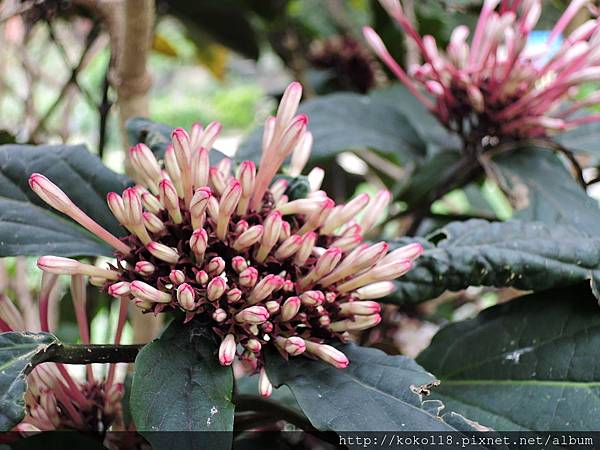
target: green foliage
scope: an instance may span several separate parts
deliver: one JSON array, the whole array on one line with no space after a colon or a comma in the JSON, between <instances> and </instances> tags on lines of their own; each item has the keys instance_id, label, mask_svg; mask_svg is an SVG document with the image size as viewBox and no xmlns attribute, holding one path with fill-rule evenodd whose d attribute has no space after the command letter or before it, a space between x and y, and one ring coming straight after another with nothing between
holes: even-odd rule
<instances>
[{"instance_id":1,"label":"green foliage","mask_svg":"<svg viewBox=\"0 0 600 450\"><path fill-rule=\"evenodd\" d=\"M115 235L122 236L124 232L106 205L105 197L108 192L122 190L131 182L128 178L113 172L104 166L98 158L90 153L84 146L38 146L6 145L0 147L0 256L53 254L61 256L84 255L112 255L111 249L78 225L63 216L44 203L28 186L28 177L36 171L46 176L58 186L87 214Z\"/></svg>"},{"instance_id":2,"label":"green foliage","mask_svg":"<svg viewBox=\"0 0 600 450\"><path fill-rule=\"evenodd\" d=\"M167 431L185 431L189 432L212 431L231 431L233 427L233 405L231 401L233 385L233 376L231 368L221 366L215 356L216 345L209 331L194 323L182 325L179 320L174 320L159 339L153 341L144 347L139 353L135 363L136 368L132 382L130 404L132 416L137 430L145 436L157 450L176 447L181 449L222 448L230 448L232 436L228 433L208 433L204 434L184 433L173 434L152 432Z\"/></svg>"},{"instance_id":3,"label":"green foliage","mask_svg":"<svg viewBox=\"0 0 600 450\"><path fill-rule=\"evenodd\" d=\"M503 431L531 430L536 431L596 431L598 427L597 415L600 410L600 375L595 359L600 340L600 315L597 302L586 286L545 292L529 295L483 311L477 318L449 325L436 334L430 347L419 356L418 362L441 379L441 385L433 392L433 397L442 400L447 407L496 430Z\"/></svg>"},{"instance_id":4,"label":"green foliage","mask_svg":"<svg viewBox=\"0 0 600 450\"><path fill-rule=\"evenodd\" d=\"M57 341L53 336L45 333L21 333L12 332L0 334L0 431L8 431L21 421L25 413L25 405L24 396L27 389L26 371L34 356Z\"/></svg>"}]
</instances>

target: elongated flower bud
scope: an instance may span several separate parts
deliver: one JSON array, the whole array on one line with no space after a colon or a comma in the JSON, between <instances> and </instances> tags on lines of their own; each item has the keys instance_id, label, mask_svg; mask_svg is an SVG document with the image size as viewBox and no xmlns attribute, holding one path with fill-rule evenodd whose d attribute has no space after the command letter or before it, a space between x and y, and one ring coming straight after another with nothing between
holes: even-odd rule
<instances>
[{"instance_id":1,"label":"elongated flower bud","mask_svg":"<svg viewBox=\"0 0 600 450\"><path fill-rule=\"evenodd\" d=\"M196 190L194 194L190 203L190 211L192 222L192 226L196 229L202 227L204 214L208 205L209 200L212 195L212 192L208 186L202 187Z\"/></svg>"},{"instance_id":2,"label":"elongated flower bud","mask_svg":"<svg viewBox=\"0 0 600 450\"><path fill-rule=\"evenodd\" d=\"M199 188L207 186L208 182L210 165L209 162L209 150L201 147L196 149L192 151L191 167L192 171L192 181L195 188Z\"/></svg>"},{"instance_id":3,"label":"elongated flower bud","mask_svg":"<svg viewBox=\"0 0 600 450\"><path fill-rule=\"evenodd\" d=\"M369 284L360 288L355 291L353 295L360 299L364 300L373 299L377 299L388 296L393 293L397 289L394 283L390 281L383 281L380 282Z\"/></svg>"},{"instance_id":4,"label":"elongated flower bud","mask_svg":"<svg viewBox=\"0 0 600 450\"><path fill-rule=\"evenodd\" d=\"M227 288L227 284L223 278L219 277L215 277L208 283L207 290L207 297L209 301L215 301L219 299L223 295Z\"/></svg>"},{"instance_id":5,"label":"elongated flower bud","mask_svg":"<svg viewBox=\"0 0 600 450\"><path fill-rule=\"evenodd\" d=\"M150 233L157 234L162 233L166 229L165 225L157 216L152 213L148 212L143 212L143 222L144 226Z\"/></svg>"},{"instance_id":6,"label":"elongated flower bud","mask_svg":"<svg viewBox=\"0 0 600 450\"><path fill-rule=\"evenodd\" d=\"M303 239L301 235L292 235L287 238L278 248L275 253L275 258L282 260L286 259L293 255L301 248Z\"/></svg>"},{"instance_id":7,"label":"elongated flower bud","mask_svg":"<svg viewBox=\"0 0 600 450\"><path fill-rule=\"evenodd\" d=\"M25 323L23 318L20 312L9 298L2 294L0 294L0 319L7 324L10 330L2 330L3 332L12 331L25 331Z\"/></svg>"},{"instance_id":8,"label":"elongated flower bud","mask_svg":"<svg viewBox=\"0 0 600 450\"><path fill-rule=\"evenodd\" d=\"M290 320L295 317L298 313L300 309L302 301L299 297L289 297L284 303L281 308L281 320L285 322Z\"/></svg>"},{"instance_id":9,"label":"elongated flower bud","mask_svg":"<svg viewBox=\"0 0 600 450\"><path fill-rule=\"evenodd\" d=\"M236 351L236 344L234 335L228 334L223 340L219 348L219 361L221 365L226 366L231 365L235 357Z\"/></svg>"},{"instance_id":10,"label":"elongated flower bud","mask_svg":"<svg viewBox=\"0 0 600 450\"><path fill-rule=\"evenodd\" d=\"M240 180L242 190L242 194L237 207L237 214L240 215L246 214L249 202L254 190L256 174L256 168L254 163L250 161L245 161L240 164L238 175L238 179Z\"/></svg>"},{"instance_id":11,"label":"elongated flower bud","mask_svg":"<svg viewBox=\"0 0 600 450\"><path fill-rule=\"evenodd\" d=\"M248 298L248 303L253 304L257 303L265 299L275 291L280 289L283 285L283 279L277 275L269 274L261 280L256 285L250 294Z\"/></svg>"},{"instance_id":12,"label":"elongated flower bud","mask_svg":"<svg viewBox=\"0 0 600 450\"><path fill-rule=\"evenodd\" d=\"M145 209L153 214L157 214L163 209L163 205L160 202L156 196L149 193L142 193L141 195L142 203Z\"/></svg>"},{"instance_id":13,"label":"elongated flower bud","mask_svg":"<svg viewBox=\"0 0 600 450\"><path fill-rule=\"evenodd\" d=\"M208 240L208 236L206 231L202 228L195 230L192 234L189 245L195 256L197 262L201 262L204 258L204 256L207 246Z\"/></svg>"},{"instance_id":14,"label":"elongated flower bud","mask_svg":"<svg viewBox=\"0 0 600 450\"><path fill-rule=\"evenodd\" d=\"M333 347L325 344L321 344L315 343L307 340L305 341L306 351L307 351L317 357L337 368L345 368L348 366L349 362L348 358L340 351Z\"/></svg>"},{"instance_id":15,"label":"elongated flower bud","mask_svg":"<svg viewBox=\"0 0 600 450\"><path fill-rule=\"evenodd\" d=\"M253 287L256 283L258 279L258 270L253 267L249 267L241 272L239 276L239 284L244 287Z\"/></svg>"},{"instance_id":16,"label":"elongated flower bud","mask_svg":"<svg viewBox=\"0 0 600 450\"><path fill-rule=\"evenodd\" d=\"M38 258L37 265L43 271L60 275L75 275L79 274L84 275L100 277L110 280L118 280L118 273L110 270L100 268L92 265L81 263L78 261L73 259L53 256L43 256Z\"/></svg>"},{"instance_id":17,"label":"elongated flower bud","mask_svg":"<svg viewBox=\"0 0 600 450\"><path fill-rule=\"evenodd\" d=\"M418 243L414 243L399 248L393 251L388 254L382 259L380 263L381 265L406 260L414 260L423 253L424 249L422 245Z\"/></svg>"},{"instance_id":18,"label":"elongated flower bud","mask_svg":"<svg viewBox=\"0 0 600 450\"><path fill-rule=\"evenodd\" d=\"M293 356L297 356L303 353L306 349L306 345L305 340L297 336L293 336L288 338L283 338L279 337L276 341L278 345L282 348L288 353Z\"/></svg>"},{"instance_id":19,"label":"elongated flower bud","mask_svg":"<svg viewBox=\"0 0 600 450\"><path fill-rule=\"evenodd\" d=\"M281 229L282 215L277 211L275 211L266 218L263 224L263 235L261 240L261 244L257 252L255 257L257 261L262 262L265 260L273 246L277 243Z\"/></svg>"},{"instance_id":20,"label":"elongated flower bud","mask_svg":"<svg viewBox=\"0 0 600 450\"><path fill-rule=\"evenodd\" d=\"M340 313L347 315L370 315L379 313L381 311L381 307L379 303L372 301L355 301L353 302L348 302L340 304Z\"/></svg>"},{"instance_id":21,"label":"elongated flower bud","mask_svg":"<svg viewBox=\"0 0 600 450\"><path fill-rule=\"evenodd\" d=\"M260 395L266 398L270 397L272 394L273 387L270 381L264 368L261 368L259 376L259 391Z\"/></svg>"},{"instance_id":22,"label":"elongated flower bud","mask_svg":"<svg viewBox=\"0 0 600 450\"><path fill-rule=\"evenodd\" d=\"M381 320L381 316L378 314L371 315L357 315L352 319L347 319L340 321L331 323L329 327L333 331L337 332L350 331L357 331L367 329L379 324Z\"/></svg>"},{"instance_id":23,"label":"elongated flower bud","mask_svg":"<svg viewBox=\"0 0 600 450\"><path fill-rule=\"evenodd\" d=\"M233 179L223 193L219 205L219 218L218 218L216 234L221 240L225 239L228 230L227 228L232 214L237 206L242 194L242 189L239 180Z\"/></svg>"},{"instance_id":24,"label":"elongated flower bud","mask_svg":"<svg viewBox=\"0 0 600 450\"><path fill-rule=\"evenodd\" d=\"M179 204L179 198L178 194L174 185L169 179L164 179L160 181L159 185L161 200L168 212L170 216L174 223L178 224L183 220Z\"/></svg>"},{"instance_id":25,"label":"elongated flower bud","mask_svg":"<svg viewBox=\"0 0 600 450\"><path fill-rule=\"evenodd\" d=\"M236 314L235 318L237 322L241 323L256 324L261 324L265 322L269 319L270 315L267 309L261 306L252 306L247 308L246 308Z\"/></svg>"},{"instance_id":26,"label":"elongated flower bud","mask_svg":"<svg viewBox=\"0 0 600 450\"><path fill-rule=\"evenodd\" d=\"M212 317L215 322L220 323L224 322L227 318L227 313L224 309L220 308L218 308L213 312Z\"/></svg>"},{"instance_id":27,"label":"elongated flower bud","mask_svg":"<svg viewBox=\"0 0 600 450\"><path fill-rule=\"evenodd\" d=\"M153 274L155 270L155 266L151 263L147 261L138 261L135 266L134 270L141 275L145 276L149 276Z\"/></svg>"},{"instance_id":28,"label":"elongated flower bud","mask_svg":"<svg viewBox=\"0 0 600 450\"><path fill-rule=\"evenodd\" d=\"M108 287L108 294L114 297L119 297L126 296L130 294L130 283L125 281L114 283Z\"/></svg>"},{"instance_id":29,"label":"elongated flower bud","mask_svg":"<svg viewBox=\"0 0 600 450\"><path fill-rule=\"evenodd\" d=\"M188 283L183 283L178 286L177 291L177 300L181 307L185 310L190 311L194 309L195 305L195 293L194 289Z\"/></svg>"},{"instance_id":30,"label":"elongated flower bud","mask_svg":"<svg viewBox=\"0 0 600 450\"><path fill-rule=\"evenodd\" d=\"M151 242L145 246L151 254L157 258L168 263L172 264L176 264L179 259L179 255L176 250L163 244L156 242Z\"/></svg>"},{"instance_id":31,"label":"elongated flower bud","mask_svg":"<svg viewBox=\"0 0 600 450\"><path fill-rule=\"evenodd\" d=\"M409 261L400 261L379 266L378 265L371 269L367 273L358 276L337 286L339 292L348 292L354 290L371 283L395 279L408 271L412 267L412 263Z\"/></svg>"},{"instance_id":32,"label":"elongated flower bud","mask_svg":"<svg viewBox=\"0 0 600 450\"><path fill-rule=\"evenodd\" d=\"M250 247L259 241L262 237L264 230L263 225L255 225L244 232L235 240L233 244L233 248L238 251L242 251Z\"/></svg>"},{"instance_id":33,"label":"elongated flower bud","mask_svg":"<svg viewBox=\"0 0 600 450\"><path fill-rule=\"evenodd\" d=\"M313 232L309 232L304 235L302 244L300 250L296 254L294 259L294 263L299 266L303 266L314 249L314 245L316 240L317 234Z\"/></svg>"},{"instance_id":34,"label":"elongated flower bud","mask_svg":"<svg viewBox=\"0 0 600 450\"><path fill-rule=\"evenodd\" d=\"M300 295L302 304L312 306L320 305L324 302L325 298L324 294L320 291L316 291L312 290L313 291L307 291Z\"/></svg>"},{"instance_id":35,"label":"elongated flower bud","mask_svg":"<svg viewBox=\"0 0 600 450\"><path fill-rule=\"evenodd\" d=\"M151 302L158 303L168 303L172 301L172 296L165 292L160 291L157 289L146 283L137 280L130 283L131 294L140 299Z\"/></svg>"}]
</instances>

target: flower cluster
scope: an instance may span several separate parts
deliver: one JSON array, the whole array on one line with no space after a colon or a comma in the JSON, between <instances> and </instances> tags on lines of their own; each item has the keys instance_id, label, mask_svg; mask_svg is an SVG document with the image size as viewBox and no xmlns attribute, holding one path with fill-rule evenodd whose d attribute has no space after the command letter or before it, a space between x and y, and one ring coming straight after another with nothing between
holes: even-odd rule
<instances>
[{"instance_id":1,"label":"flower cluster","mask_svg":"<svg viewBox=\"0 0 600 450\"><path fill-rule=\"evenodd\" d=\"M110 364L106 376L100 377L92 371L92 367L88 365L84 380L72 373L62 364L46 363L36 366L27 377L28 388L24 397L26 414L23 420L13 430L25 433L65 429L71 429L102 437L108 429L121 422L122 410L123 382L117 381L116 365ZM51 318L56 315L58 290L56 286L57 277L48 273L43 280L38 304L22 304L21 311L6 295L0 295L0 332L48 332L52 331ZM85 313L86 307L85 279L77 274L72 280L71 292L82 342L86 345L90 343L88 323ZM115 342L119 343L126 316L127 303L123 301L120 310Z\"/></svg>"},{"instance_id":2,"label":"flower cluster","mask_svg":"<svg viewBox=\"0 0 600 450\"><path fill-rule=\"evenodd\" d=\"M345 355L325 342L347 340L349 332L371 328L380 322L380 306L374 299L388 295L395 288L391 281L410 269L412 260L423 251L420 245L409 245L388 253L388 243L363 244L362 234L374 227L383 214L390 199L389 191L381 191L371 199L367 194L359 195L347 203L338 205L319 189L323 175L322 169L314 169L309 176L312 191L304 198L290 199L286 193L289 182L275 176L287 157L292 156L286 173L293 178L301 173L311 151L312 135L307 130L307 116L295 114L302 94L301 84L293 83L286 89L276 115L267 119L264 130L262 156L258 170L252 161L242 162L233 175L231 160L224 159L214 166L209 166L209 152L220 131L220 124L194 125L190 133L178 128L172 132L172 144L166 150L162 167L148 147L140 143L129 150L137 184L120 194L108 193L108 204L115 217L131 234L120 241L88 217L53 183L40 174L32 174L30 186L43 200L75 220L114 247L116 262L105 269L70 259L50 256L38 258L38 267L51 274L84 274L114 297L131 300L144 311L182 310L187 318L204 322L221 340L218 356L221 365L231 365L236 358L251 373L260 372L259 391L268 397L272 388L264 369L261 348L271 344L285 357L307 354L344 369L349 362Z\"/></svg>"},{"instance_id":3,"label":"flower cluster","mask_svg":"<svg viewBox=\"0 0 600 450\"><path fill-rule=\"evenodd\" d=\"M558 44L561 35L576 14L588 1L584 0L573 0L551 31L545 46L540 50L527 45L531 33L541 16L542 0L485 0L472 39L468 43L469 29L465 26L459 26L453 30L446 52L440 52L432 35L421 36L406 17L398 0L379 0L382 5L419 49L424 63L410 68L408 75L391 56L380 38L372 28L363 29L365 37L378 55L411 92L450 129L466 136L475 132L477 138L506 138L543 137L553 132L568 130L580 125L600 120L600 114L582 114L581 109L600 102L600 94L596 92L583 99L579 96L580 87L587 82L600 79L600 23L597 19L588 21L571 32L554 53L550 52L551 45ZM564 100L572 100L570 106L564 107Z\"/></svg>"}]
</instances>

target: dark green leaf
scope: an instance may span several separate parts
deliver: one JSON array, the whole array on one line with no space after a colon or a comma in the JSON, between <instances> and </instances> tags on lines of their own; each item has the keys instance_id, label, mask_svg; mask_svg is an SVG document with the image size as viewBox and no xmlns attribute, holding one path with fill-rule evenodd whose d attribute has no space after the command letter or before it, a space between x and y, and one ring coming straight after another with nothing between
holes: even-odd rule
<instances>
[{"instance_id":1,"label":"dark green leaf","mask_svg":"<svg viewBox=\"0 0 600 450\"><path fill-rule=\"evenodd\" d=\"M579 126L572 130L565 133L561 133L556 136L556 140L566 148L575 152L591 155L597 160L600 156L598 144L600 137L600 122L593 122L595 123L586 124ZM592 114L594 113L588 110L587 114Z\"/></svg>"},{"instance_id":2,"label":"dark green leaf","mask_svg":"<svg viewBox=\"0 0 600 450\"><path fill-rule=\"evenodd\" d=\"M232 368L220 366L216 353L216 344L207 331L193 322L185 325L174 320L160 338L150 343L143 348L136 359L134 376L131 389L130 408L137 429L148 439L155 449L170 448L190 449L213 448L230 448L232 433L208 433L204 434L184 433L151 433L163 431L231 431L233 426L233 405L231 401L233 382Z\"/></svg>"},{"instance_id":3,"label":"dark green leaf","mask_svg":"<svg viewBox=\"0 0 600 450\"><path fill-rule=\"evenodd\" d=\"M534 220L550 224L570 224L592 235L598 235L600 220L600 209L597 202L588 196L585 191L576 181L557 155L553 154L550 150L538 148L522 148L509 155L504 155L493 160L503 184L510 190L517 204L522 206L522 210L518 212L516 217L525 220Z\"/></svg>"},{"instance_id":4,"label":"dark green leaf","mask_svg":"<svg viewBox=\"0 0 600 450\"><path fill-rule=\"evenodd\" d=\"M24 398L27 388L25 371L34 356L57 340L54 336L44 333L25 333L10 332L0 334L0 431L8 431L21 421L25 413L25 405Z\"/></svg>"},{"instance_id":5,"label":"dark green leaf","mask_svg":"<svg viewBox=\"0 0 600 450\"><path fill-rule=\"evenodd\" d=\"M182 0L166 0L169 9L169 13L175 16L185 24L191 39L199 45L205 45L206 41L203 35L207 34L223 45L230 48L251 59L258 59L259 53L258 40L250 19L252 13L241 2L234 0L207 0L195 2L190 2Z\"/></svg>"},{"instance_id":6,"label":"dark green leaf","mask_svg":"<svg viewBox=\"0 0 600 450\"><path fill-rule=\"evenodd\" d=\"M89 233L45 204L30 188L28 184L29 176L35 172L44 174L68 194L75 204L100 224L115 235L123 235L124 231L110 212L104 198L108 192L122 190L130 183L129 179L106 168L96 156L91 154L84 146L70 146L64 145L48 146L6 145L0 147L0 256L53 254L62 256L81 255L112 255L111 249Z\"/></svg>"},{"instance_id":7,"label":"dark green leaf","mask_svg":"<svg viewBox=\"0 0 600 450\"><path fill-rule=\"evenodd\" d=\"M340 151L370 148L395 157L404 162L420 158L425 154L425 146L418 134L402 111L392 104L367 96L357 94L339 93L320 97L306 101L301 104L300 111L309 115L309 130L313 133L314 143L311 160L318 161L332 157ZM260 160L262 128L254 132L240 147L236 155L236 160Z\"/></svg>"},{"instance_id":8,"label":"dark green leaf","mask_svg":"<svg viewBox=\"0 0 600 450\"><path fill-rule=\"evenodd\" d=\"M288 362L274 353L267 360L267 373L275 386L280 386L284 384L290 388L302 410L316 428L325 431L434 431L449 431L453 429L437 416L431 414L423 409L421 396L415 392L418 387L433 382L434 378L411 359L401 356L389 356L377 349L359 347L351 344L339 348L347 355L351 362L347 369L337 369L323 362L304 358L294 358Z\"/></svg>"},{"instance_id":9,"label":"dark green leaf","mask_svg":"<svg viewBox=\"0 0 600 450\"><path fill-rule=\"evenodd\" d=\"M396 242L398 246L413 241L421 242L426 250L416 261L415 267L397 281L398 290L389 300L396 303L419 302L437 297L446 290L457 291L472 286L514 287L525 290L540 290L577 284L589 279L594 290L600 280L600 239L588 235L572 227L557 225L551 227L541 223L517 221L499 222L489 222L482 220L471 220L464 222L454 222L441 229L431 237L437 244L421 239L403 239Z\"/></svg>"},{"instance_id":10,"label":"dark green leaf","mask_svg":"<svg viewBox=\"0 0 600 450\"><path fill-rule=\"evenodd\" d=\"M126 122L126 126L129 142L132 145L138 143L145 143L159 159L162 158L167 147L171 142L171 134L173 127L165 124L157 123L145 118L135 117L130 119ZM219 151L213 148L210 152L210 162L213 166L226 156Z\"/></svg>"},{"instance_id":11,"label":"dark green leaf","mask_svg":"<svg viewBox=\"0 0 600 450\"><path fill-rule=\"evenodd\" d=\"M59 431L48 431L30 436L24 439L21 439L10 445L10 450L29 450L52 449L69 449L102 450L107 449L98 440L96 437L70 430L61 430ZM129 433L118 433L116 437L123 437Z\"/></svg>"},{"instance_id":12,"label":"dark green leaf","mask_svg":"<svg viewBox=\"0 0 600 450\"><path fill-rule=\"evenodd\" d=\"M586 287L543 292L527 296L485 310L475 319L452 324L444 328L435 336L431 345L417 360L441 379L441 385L433 391L433 397L442 400L447 407L498 431L521 430L552 431L594 431L598 429L598 415L600 411L600 369L596 356L600 343L600 310L597 302Z\"/></svg>"}]
</instances>

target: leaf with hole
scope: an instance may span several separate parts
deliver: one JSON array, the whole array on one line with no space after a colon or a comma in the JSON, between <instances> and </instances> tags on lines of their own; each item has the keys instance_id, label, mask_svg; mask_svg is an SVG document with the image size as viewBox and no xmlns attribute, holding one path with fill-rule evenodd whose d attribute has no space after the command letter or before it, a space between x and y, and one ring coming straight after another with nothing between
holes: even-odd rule
<instances>
[{"instance_id":1,"label":"leaf with hole","mask_svg":"<svg viewBox=\"0 0 600 450\"><path fill-rule=\"evenodd\" d=\"M162 336L146 345L137 356L131 389L130 408L137 430L158 450L168 448L193 449L212 448L231 448L231 433L199 433L206 431L233 431L233 405L231 401L233 385L232 368L221 366L216 355L217 346L210 332L194 322L183 325L177 319L171 323ZM185 431L185 433L165 434L164 431Z\"/></svg>"},{"instance_id":2,"label":"leaf with hole","mask_svg":"<svg viewBox=\"0 0 600 450\"><path fill-rule=\"evenodd\" d=\"M536 293L485 310L475 319L451 324L439 331L428 348L418 357L418 362L441 379L441 383L432 394L449 408L498 431L597 431L600 408L600 369L597 363L597 350L600 345L600 307L587 286Z\"/></svg>"}]
</instances>

